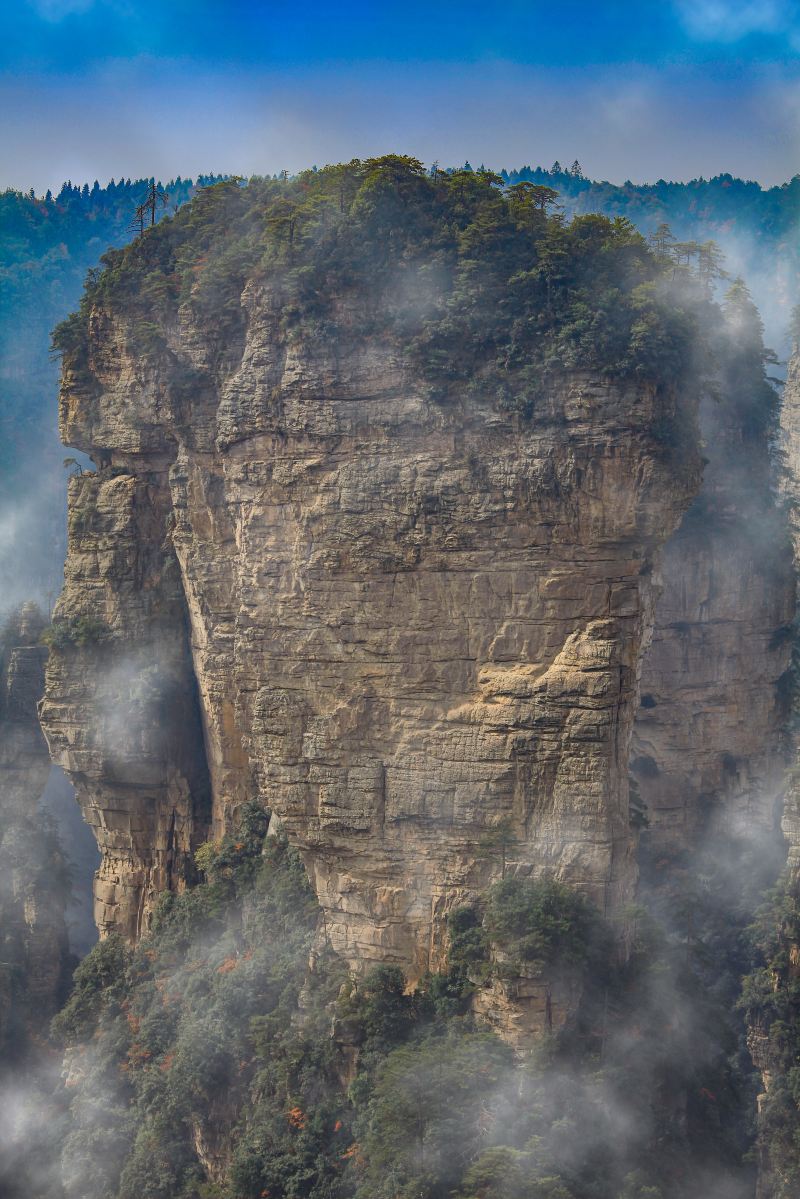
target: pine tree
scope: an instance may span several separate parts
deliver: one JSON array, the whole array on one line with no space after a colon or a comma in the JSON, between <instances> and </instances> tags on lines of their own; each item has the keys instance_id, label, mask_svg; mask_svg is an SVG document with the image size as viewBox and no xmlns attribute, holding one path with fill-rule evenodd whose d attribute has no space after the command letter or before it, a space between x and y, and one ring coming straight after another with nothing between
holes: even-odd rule
<instances>
[{"instance_id":1,"label":"pine tree","mask_svg":"<svg viewBox=\"0 0 800 1199\"><path fill-rule=\"evenodd\" d=\"M672 233L668 224L662 222L657 227L654 232L650 234L648 239L655 255L661 258L669 258L673 247L676 242L676 238Z\"/></svg>"}]
</instances>

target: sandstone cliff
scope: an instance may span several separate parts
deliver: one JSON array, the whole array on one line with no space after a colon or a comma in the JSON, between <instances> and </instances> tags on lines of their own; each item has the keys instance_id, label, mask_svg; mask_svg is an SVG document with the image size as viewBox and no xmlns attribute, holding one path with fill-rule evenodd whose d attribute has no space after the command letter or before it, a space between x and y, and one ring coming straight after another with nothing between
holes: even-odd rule
<instances>
[{"instance_id":1,"label":"sandstone cliff","mask_svg":"<svg viewBox=\"0 0 800 1199\"><path fill-rule=\"evenodd\" d=\"M770 837L784 768L783 697L794 596L783 518L775 508L769 452L759 326L744 292L717 331L704 291L682 319L708 328L723 369L719 399L705 398L700 415L707 457L701 493L697 405L707 367L689 342L653 380L653 358L632 372L550 363L515 324L511 342L482 295L511 295L494 242L487 249L480 291L469 274L430 273L430 248L406 276L393 258L375 283L376 262L414 221L410 190L385 224L384 199L360 227L365 240L381 231L363 276L345 202L347 172L336 180L336 208L297 249L303 212L268 192L211 189L192 215L149 235L112 265L65 333L61 417L63 440L91 454L98 468L70 485L69 554L42 717L54 759L68 771L104 856L94 893L99 927L138 937L160 892L191 880L197 845L230 829L244 800L255 795L301 850L324 915L322 934L357 972L376 962L401 964L412 980L444 964L447 912L484 889L500 868L486 836L503 829L511 871L554 874L588 894L625 934L624 910L634 893L641 803L652 847L695 851L709 831ZM532 978L512 998L485 994L477 1001L508 1035L562 1019L575 1000ZM525 210L523 252L538 254L545 218ZM349 239L344 275L327 238L332 220ZM547 278L525 329L555 311ZM553 322L586 318L586 299ZM391 193L423 184L396 178ZM658 303L686 304L681 290Z\"/></svg>"},{"instance_id":2,"label":"sandstone cliff","mask_svg":"<svg viewBox=\"0 0 800 1199\"><path fill-rule=\"evenodd\" d=\"M55 620L92 616L97 644L72 645L52 657L42 715L54 757L70 773L105 856L96 893L100 925L136 934L156 892L179 879L187 852L208 834L203 744L211 783L211 828L224 829L244 797L256 792L302 849L325 915L327 937L357 969L372 961L398 961L415 976L444 959L444 915L457 899L484 886L495 867L477 847L488 829L508 820L517 843L513 861L520 869L553 869L614 913L631 897L635 871L625 783L642 648L652 622L654 554L682 514L697 483L696 459L669 453L651 431L674 413L680 398L652 386L612 385L578 372L557 380L529 423L478 395L447 409L427 398L422 382L388 344L361 334L369 315L352 299L340 314L355 334L335 356L315 342L288 342L270 288L249 286L242 297L246 325L241 344L222 369L206 360L208 338L187 304L170 333L168 352L142 360L130 351L131 330L102 310L92 313L92 384L64 375L62 435L104 465L71 484L68 578ZM193 676L205 737L193 732ZM150 679L152 702L139 698Z\"/></svg>"},{"instance_id":3,"label":"sandstone cliff","mask_svg":"<svg viewBox=\"0 0 800 1199\"><path fill-rule=\"evenodd\" d=\"M648 1107L642 1143L672 1146L675 1195L747 1184L746 1055L734 1053L743 937L772 862L783 794L794 595L790 548L770 450L777 420L757 315L742 284L733 284L721 319L705 284L664 266L629 229L593 218L566 229L526 192L498 196L490 179L423 180L418 163L391 159L331 170L334 190L315 195L317 172L294 185L222 186L109 262L62 333L61 434L97 466L70 482L67 580L54 620L42 719L54 759L68 771L103 855L94 895L99 928L138 940L162 891L183 889L201 865L213 888L243 852L253 796L300 851L322 912L313 961L325 940L358 976L376 963L402 966L409 984L445 967L452 910L451 971L403 997L403 977L390 970L395 1004L433 1002L426 988L446 985L518 1050L574 1020L561 1048L639 1080L619 1104ZM536 908L525 876L556 875L567 898L598 919L570 890L588 895L607 918L594 958L569 957L572 926L560 909L516 940L490 919L501 873L528 913ZM355 1066L362 1032L355 1016L371 981L331 998L342 1076ZM192 1146L207 1175L222 1177L235 1134L209 1128ZM211 977L239 969L239 916L230 919L231 944ZM659 934L631 911L638 873ZM771 1060L754 1027L751 1042L756 1063L768 1074ZM550 928L560 950L548 956L541 928ZM439 204L444 224L424 225Z\"/></svg>"}]
</instances>

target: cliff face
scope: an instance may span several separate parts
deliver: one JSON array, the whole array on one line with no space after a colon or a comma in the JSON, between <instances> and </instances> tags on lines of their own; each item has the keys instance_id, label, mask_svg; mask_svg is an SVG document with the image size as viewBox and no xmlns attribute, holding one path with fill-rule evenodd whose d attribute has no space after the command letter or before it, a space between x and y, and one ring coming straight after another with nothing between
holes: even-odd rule
<instances>
[{"instance_id":1,"label":"cliff face","mask_svg":"<svg viewBox=\"0 0 800 1199\"><path fill-rule=\"evenodd\" d=\"M21 1052L26 1034L36 1032L55 1013L62 997L67 955L67 940L64 914L66 895L63 862L54 836L38 806L50 769L47 747L38 724L36 706L44 687L44 668L48 650L38 643L44 622L35 607L27 605L14 614L4 629L0 653L0 886L0 921L3 943L3 963L0 972L0 1054Z\"/></svg>"},{"instance_id":2,"label":"cliff face","mask_svg":"<svg viewBox=\"0 0 800 1199\"><path fill-rule=\"evenodd\" d=\"M790 514L789 524L796 568L800 570L800 521L798 517L798 503L800 499L800 350L796 345L789 363L781 413L781 435L786 468L784 486ZM782 814L782 829L788 845L788 858L790 870L796 874L800 869L800 786L796 768L791 774ZM796 726L793 730L792 745L796 766L798 743Z\"/></svg>"},{"instance_id":3,"label":"cliff face","mask_svg":"<svg viewBox=\"0 0 800 1199\"><path fill-rule=\"evenodd\" d=\"M797 1169L796 1137L797 1105L790 1082L796 1061L798 1026L796 1002L800 941L797 913L800 908L800 787L797 764L797 620L792 629L793 655L790 676L793 705L786 746L791 767L786 775L780 812L787 859L781 886L761 922L756 972L748 1004L748 1046L764 1088L758 1099L758 1142L759 1174L757 1199L783 1199L796 1191ZM790 360L781 413L781 445L785 470L782 481L788 508L788 524L794 551L795 571L800 563L800 529L797 518L797 504L800 493L800 353L796 347Z\"/></svg>"},{"instance_id":4,"label":"cliff face","mask_svg":"<svg viewBox=\"0 0 800 1199\"><path fill-rule=\"evenodd\" d=\"M369 313L357 298L342 299L337 319L352 335L334 350L323 340L289 340L269 287L250 285L244 294L241 342L214 354L215 337L185 304L163 353L137 358L125 323L98 308L91 317L91 381L65 375L61 404L64 440L89 452L102 469L71 484L68 574L56 621L91 616L97 644L74 644L52 657L42 717L54 757L69 772L105 855L96 894L101 926L136 934L157 890L176 883L189 850L209 833L226 829L243 798L256 793L301 849L324 912L329 942L358 970L374 961L400 963L415 977L444 960L446 914L453 904L485 885L499 866L480 844L500 824L510 828L512 869L553 870L613 914L632 893L634 837L627 810L628 752L642 651L652 622L654 554L677 523L698 483L698 461L691 451L679 455L652 435L674 418L681 397L643 385L614 386L577 371L554 382L528 422L476 393L449 407L431 400L415 372L370 328ZM141 703L138 690L155 666L155 704ZM194 733L193 676L203 728L203 743ZM203 768L207 760L212 802L208 813Z\"/></svg>"},{"instance_id":5,"label":"cliff face","mask_svg":"<svg viewBox=\"0 0 800 1199\"><path fill-rule=\"evenodd\" d=\"M146 912L162 890L179 889L192 874L191 854L208 833L208 785L194 678L188 651L182 589L173 553L168 543L164 463L155 461L141 473L81 475L70 483L69 550L65 589L54 620L60 643L54 646L48 666L48 690L41 714L54 760L66 768L103 857L95 881L95 918L102 935L113 929L134 940L142 930Z\"/></svg>"},{"instance_id":6,"label":"cliff face","mask_svg":"<svg viewBox=\"0 0 800 1199\"><path fill-rule=\"evenodd\" d=\"M657 606L653 639L642 668L640 708L636 721L630 766L649 819L648 843L655 849L694 850L711 831L755 841L774 839L778 826L787 760L787 694L781 683L791 659L791 629L795 608L794 574L785 516L776 501L767 439L754 443L743 436L742 426L719 401L708 401L700 415L707 459L702 488L673 538L666 545L661 564L663 586Z\"/></svg>"}]
</instances>

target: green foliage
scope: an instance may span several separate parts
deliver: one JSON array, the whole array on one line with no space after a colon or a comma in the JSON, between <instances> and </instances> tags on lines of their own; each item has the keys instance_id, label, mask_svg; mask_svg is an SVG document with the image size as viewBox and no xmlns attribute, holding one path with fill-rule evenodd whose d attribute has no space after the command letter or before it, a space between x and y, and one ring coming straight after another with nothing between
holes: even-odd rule
<instances>
[{"instance_id":1,"label":"green foliage","mask_svg":"<svg viewBox=\"0 0 800 1199\"><path fill-rule=\"evenodd\" d=\"M478 391L500 406L530 415L559 372L582 369L654 383L695 385L697 325L714 319L703 289L682 278L680 289L628 220L591 214L568 221L551 211L555 194L545 186L521 184L503 192L501 179L487 171L426 174L417 159L390 155L303 173L291 180L253 179L245 188L232 180L203 189L194 202L123 249L103 256L104 270L88 283L81 310L58 328L53 340L68 369L83 371L88 363L88 316L94 304L122 314L134 350L146 353L159 349L157 329L172 321L179 303L206 312L214 331L212 352L221 358L233 352L242 332L241 296L247 280L268 281L281 306L283 334L288 342L303 334L334 340L343 334L337 327L339 297L356 292L366 301L372 325L361 332L386 339L412 359L436 400L453 403L463 392Z\"/></svg>"},{"instance_id":2,"label":"green foliage","mask_svg":"<svg viewBox=\"0 0 800 1199\"><path fill-rule=\"evenodd\" d=\"M764 347L763 338L764 328L759 314L743 281L736 278L726 293L723 301L724 327L721 335L725 343L717 352L722 366L720 388L732 424L745 442L766 445L776 432L779 409L779 395L765 374L765 365L778 362L774 352Z\"/></svg>"},{"instance_id":3,"label":"green foliage","mask_svg":"<svg viewBox=\"0 0 800 1199\"><path fill-rule=\"evenodd\" d=\"M541 966L558 963L568 965L585 966L596 950L601 928L595 908L582 896L566 885L548 877L535 880L509 876L492 885L487 894L484 928L490 941L519 964L529 963Z\"/></svg>"},{"instance_id":4,"label":"green foliage","mask_svg":"<svg viewBox=\"0 0 800 1199\"><path fill-rule=\"evenodd\" d=\"M62 652L67 651L75 647L82 648L101 643L107 635L109 630L105 622L91 614L77 614L56 619L43 631L41 641L50 648Z\"/></svg>"},{"instance_id":5,"label":"green foliage","mask_svg":"<svg viewBox=\"0 0 800 1199\"><path fill-rule=\"evenodd\" d=\"M745 1013L756 1044L760 1064L770 1075L770 1085L759 1111L757 1143L776 1199L790 1199L800 1189L800 972L797 967L800 938L800 888L796 879L786 876L773 890L750 929L755 967L744 981L740 1005Z\"/></svg>"},{"instance_id":6,"label":"green foliage","mask_svg":"<svg viewBox=\"0 0 800 1199\"><path fill-rule=\"evenodd\" d=\"M98 942L76 968L73 977L73 985L69 1000L53 1021L52 1029L54 1037L59 1041L82 1042L92 1035L102 1008L111 993L118 990L124 979L128 956L122 940L115 934Z\"/></svg>"},{"instance_id":7,"label":"green foliage","mask_svg":"<svg viewBox=\"0 0 800 1199\"><path fill-rule=\"evenodd\" d=\"M450 970L424 978L413 992L399 969L383 965L355 983L332 954L314 948L320 914L298 858L282 840L264 837L268 815L255 803L242 807L237 832L197 853L205 880L181 895L163 897L149 935L131 956L110 941L96 948L76 974L74 995L55 1024L68 1043L73 1079L60 1138L66 1199L291 1199L685 1199L747 1176L738 1126L743 1081L732 1065L739 1051L729 1009L740 961L726 958L729 880L702 863L674 860L663 880L651 885L651 904L671 931L665 933L642 911L627 913L633 952L621 963L609 928L584 898L551 879L502 878L473 906L455 909L450 918ZM523 1063L470 1015L470 996L487 980L497 951L554 984L559 976L580 979L583 999L563 1030ZM197 1154L200 1143L227 1163L213 1186ZM738 878L745 860L732 854L727 870ZM503 984L513 988L519 980L507 971Z\"/></svg>"},{"instance_id":8,"label":"green foliage","mask_svg":"<svg viewBox=\"0 0 800 1199\"><path fill-rule=\"evenodd\" d=\"M74 993L54 1024L57 1033L71 1042L87 1042L85 1063L71 1097L69 1129L63 1148L68 1195L87 1199L171 1199L177 1195L196 1195L205 1175L198 1162L195 1137L227 1132L236 1146L226 1198L252 1195L247 1179L259 1175L258 1195L281 1177L288 1193L317 1170L337 1121L326 1117L327 1093L336 1094L327 1009L342 981L341 971L323 959L319 968L324 979L307 980L307 965L319 913L298 858L283 841L265 838L267 815L258 804L246 804L239 814L238 830L203 857L207 881L179 896L165 896L156 913L151 932L128 960L115 940L99 944L76 972ZM109 1124L96 1112L98 1094L118 1119ZM295 1028L300 994L305 987L303 1032ZM345 1163L333 1154L330 1176L341 1173ZM296 1106L304 1113L296 1127L290 1115ZM302 1192L327 1197L329 1189Z\"/></svg>"},{"instance_id":9,"label":"green foliage","mask_svg":"<svg viewBox=\"0 0 800 1199\"><path fill-rule=\"evenodd\" d=\"M458 1199L574 1199L573 1195L559 1179L535 1178L532 1174L530 1156L523 1151L504 1146L498 1146L484 1151L465 1173L462 1185L457 1194Z\"/></svg>"},{"instance_id":10,"label":"green foliage","mask_svg":"<svg viewBox=\"0 0 800 1199\"><path fill-rule=\"evenodd\" d=\"M451 1035L432 1035L413 1045L394 1049L376 1069L365 1119L355 1129L363 1128L362 1148L367 1162L356 1195L361 1199L392 1199L396 1196L446 1196L459 1181L473 1157L475 1142L481 1138L481 1117L513 1059L510 1049L490 1034L462 1032L456 1027Z\"/></svg>"},{"instance_id":11,"label":"green foliage","mask_svg":"<svg viewBox=\"0 0 800 1199\"><path fill-rule=\"evenodd\" d=\"M451 969L455 971L461 970L468 976L488 974L489 942L477 906L469 905L454 909L448 920L449 946L449 961Z\"/></svg>"},{"instance_id":12,"label":"green foliage","mask_svg":"<svg viewBox=\"0 0 800 1199\"><path fill-rule=\"evenodd\" d=\"M383 1052L406 1039L414 1020L414 1000L406 994L406 979L399 967L379 966L368 973L352 1001L352 1009L356 1012L363 1036L372 1049Z\"/></svg>"}]
</instances>

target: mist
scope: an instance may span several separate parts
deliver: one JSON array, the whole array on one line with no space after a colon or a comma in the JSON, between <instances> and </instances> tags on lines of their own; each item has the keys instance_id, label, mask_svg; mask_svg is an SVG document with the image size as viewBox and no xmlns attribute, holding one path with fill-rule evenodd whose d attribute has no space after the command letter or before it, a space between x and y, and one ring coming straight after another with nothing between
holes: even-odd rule
<instances>
[{"instance_id":1,"label":"mist","mask_svg":"<svg viewBox=\"0 0 800 1199\"><path fill-rule=\"evenodd\" d=\"M568 954L575 909L549 876L510 875L524 917L553 895L560 932L540 962L491 941L491 889L470 899L476 952L412 987L396 967L352 980L327 945L325 925L300 860L280 838L265 837L268 816L255 801L222 840L185 850L187 869L146 918L143 942L133 949L113 934L97 944L90 889L99 856L64 775L54 770L43 796L31 795L28 834L47 827L74 873L62 910L76 973L52 1028L40 1019L30 1053L3 1061L0 1188L29 1199L277 1199L299 1193L314 1199L752 1199L755 1189L756 1103L762 1081L749 1054L740 991L757 958L746 930L787 857L778 823L779 791L736 796L739 810L701 827L691 845L657 837L656 821L629 842L641 873L636 903L607 925L597 913L578 909L592 934L579 961ZM91 188L95 179L169 179L169 215L191 199L199 175L273 176L391 152L415 155L429 168L542 166L568 217L588 209L549 163L580 161L584 177L620 185L591 193L588 210L630 216L645 237L665 218L679 239L716 240L726 257L715 299L741 274L760 310L768 342L785 360L797 284L798 213L788 219L779 202L800 161L800 93L798 5L778 0L634 6L567 3L560 12L515 1L489 18L483 5L329 8L204 3L153 8L96 0L34 0L0 16L1 104L0 152L6 186L1 268L0 613L34 597L50 617L66 552L64 453L89 470L89 459L60 445L56 425L57 366L48 359L49 330L78 306L84 274L108 247L130 241L139 185ZM148 816L179 706L161 645L128 647L103 672L88 725L73 737L105 742L107 765L140 789ZM546 1029L524 1061L474 1017L473 1002L484 986L516 986L509 961L525 980L568 979L581 999L561 1030ZM639 183L709 179L725 173L777 190L744 198L730 216L699 188L675 221ZM393 298L411 327L433 314L448 272L417 277L404 263ZM772 492L746 512L754 560L775 550L778 508ZM729 506L741 512L750 483L750 448L737 444L729 462L707 464L707 478L729 471ZM701 307L695 282L661 290L689 321ZM227 263L204 295L211 314L229 299L231 273ZM361 903L354 880L343 880L347 903ZM691 362L696 377L714 374L714 362ZM7 949L24 920L3 931ZM5 879L0 895L20 907ZM719 429L704 423L707 446Z\"/></svg>"}]
</instances>

